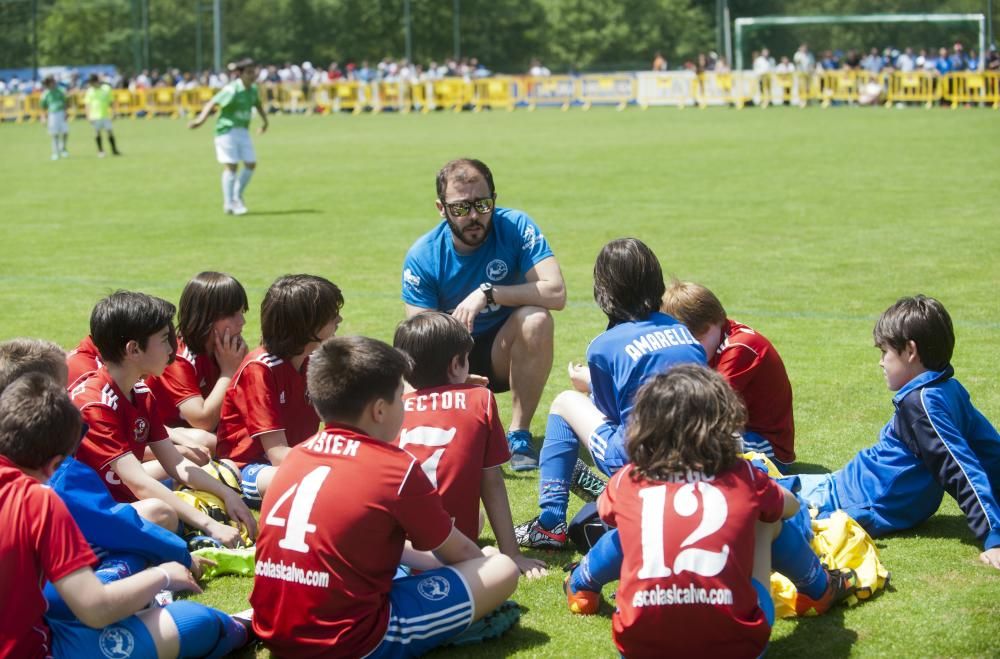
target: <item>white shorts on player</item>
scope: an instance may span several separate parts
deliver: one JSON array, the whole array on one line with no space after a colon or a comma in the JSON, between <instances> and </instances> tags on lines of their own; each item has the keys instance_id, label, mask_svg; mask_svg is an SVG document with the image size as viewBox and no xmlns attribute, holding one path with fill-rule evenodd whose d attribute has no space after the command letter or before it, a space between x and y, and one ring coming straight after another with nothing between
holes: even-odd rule
<instances>
[{"instance_id":1,"label":"white shorts on player","mask_svg":"<svg viewBox=\"0 0 1000 659\"><path fill-rule=\"evenodd\" d=\"M217 160L220 164L235 165L240 162L249 163L256 163L255 151L248 130L244 128L233 128L229 132L215 137L215 145Z\"/></svg>"},{"instance_id":2,"label":"white shorts on player","mask_svg":"<svg viewBox=\"0 0 1000 659\"><path fill-rule=\"evenodd\" d=\"M98 133L103 130L108 132L112 131L112 121L109 117L105 119L101 119L91 120L90 122L94 129Z\"/></svg>"},{"instance_id":3,"label":"white shorts on player","mask_svg":"<svg viewBox=\"0 0 1000 659\"><path fill-rule=\"evenodd\" d=\"M52 111L48 113L48 133L51 135L60 135L68 133L68 126L65 111Z\"/></svg>"}]
</instances>

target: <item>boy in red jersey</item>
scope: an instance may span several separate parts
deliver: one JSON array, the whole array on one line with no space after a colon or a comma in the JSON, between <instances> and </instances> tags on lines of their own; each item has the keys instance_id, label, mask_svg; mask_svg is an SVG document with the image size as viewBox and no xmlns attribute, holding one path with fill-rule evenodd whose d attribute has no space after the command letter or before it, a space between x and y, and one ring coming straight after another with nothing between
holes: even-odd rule
<instances>
[{"instance_id":1,"label":"boy in red jersey","mask_svg":"<svg viewBox=\"0 0 1000 659\"><path fill-rule=\"evenodd\" d=\"M184 650L184 656L204 656L216 650L222 654L246 643L246 631L228 616L187 601L142 611L156 594L163 589L201 591L188 569L176 562L168 562L106 585L100 582L91 568L97 559L59 497L43 483L55 472L62 460L75 451L81 432L81 417L68 398L64 389L43 372L30 372L11 382L0 395L0 523L5 530L0 536L0 581L5 596L0 597L0 657L31 657L126 656L113 650L130 650L130 656L176 657ZM41 589L50 580L76 619L44 619L47 605ZM182 637L194 615L211 624Z\"/></svg>"},{"instance_id":2,"label":"boy in red jersey","mask_svg":"<svg viewBox=\"0 0 1000 659\"><path fill-rule=\"evenodd\" d=\"M515 590L519 571L511 559L494 551L485 553L456 528L416 458L390 444L403 424L403 378L410 374L407 355L379 341L363 337L329 338L313 354L308 376L309 396L326 425L318 434L288 451L263 501L254 588L250 596L254 631L279 656L314 657L375 657L419 655L449 640L501 604ZM445 566L416 576L393 579L407 539L417 551L431 550Z\"/></svg>"},{"instance_id":3,"label":"boy in red jersey","mask_svg":"<svg viewBox=\"0 0 1000 659\"><path fill-rule=\"evenodd\" d=\"M242 335L248 303L246 292L240 282L227 274L209 271L197 274L185 287L180 297L178 311L178 346L176 358L159 377L147 382L153 391L163 423L169 427L190 426L213 434L219 422L224 395L235 373L248 351ZM215 453L216 437L212 435L212 452Z\"/></svg>"},{"instance_id":4,"label":"boy in red jersey","mask_svg":"<svg viewBox=\"0 0 1000 659\"><path fill-rule=\"evenodd\" d=\"M720 301L709 289L696 283L679 281L675 279L668 288L663 298L663 311L685 324L704 347L711 367L718 371L741 397L747 409L748 419L743 436L744 450L765 453L783 472L795 459L792 390L784 365L778 353L769 340L748 326L729 319Z\"/></svg>"},{"instance_id":5,"label":"boy in red jersey","mask_svg":"<svg viewBox=\"0 0 1000 659\"><path fill-rule=\"evenodd\" d=\"M522 574L534 579L546 574L544 562L523 556L515 539L509 503L501 466L509 460L510 454L494 397L489 388L465 384L469 373L468 355L475 344L467 328L452 315L439 312L423 312L400 323L395 332L394 346L413 358L413 369L407 381L415 390L403 396L405 414L400 435L393 443L418 458L425 473L442 498L445 508L454 518L456 527L472 540L478 539L480 529L479 502L481 498L500 550L517 564Z\"/></svg>"},{"instance_id":6,"label":"boy in red jersey","mask_svg":"<svg viewBox=\"0 0 1000 659\"><path fill-rule=\"evenodd\" d=\"M624 555L613 623L613 638L624 657L663 657L665 635L670 638L670 651L682 656L755 657L765 651L775 613L769 590L771 543L780 530L779 520L793 516L798 510L797 498L739 456L732 436L741 429L746 413L738 397L719 375L701 366L679 365L650 379L638 392L627 432L630 464L615 474L597 503L603 521L618 528Z\"/></svg>"},{"instance_id":7,"label":"boy in red jersey","mask_svg":"<svg viewBox=\"0 0 1000 659\"><path fill-rule=\"evenodd\" d=\"M173 355L173 304L141 293L119 291L97 303L91 315L90 334L104 361L101 367L73 385L70 395L89 428L78 450L77 458L98 472L116 500L129 503L144 499L156 499L169 505L183 522L228 546L234 546L241 540L237 529L220 523L175 497L152 473L158 474L161 469L171 478L195 489L211 492L223 501L230 516L246 528L252 537L256 535L256 523L251 513L236 493L182 456L168 439L167 432L160 421L148 389L141 377L160 375ZM158 460L147 469L140 461L147 445Z\"/></svg>"},{"instance_id":8,"label":"boy in red jersey","mask_svg":"<svg viewBox=\"0 0 1000 659\"><path fill-rule=\"evenodd\" d=\"M341 321L340 310L345 303L340 288L325 278L306 274L280 276L269 288L261 304L262 345L248 353L237 371L224 397L218 430L218 457L229 460L240 470L244 500L257 509L275 473L290 449L316 433L320 420L306 396L306 377L310 355L323 340L334 336Z\"/></svg>"}]
</instances>

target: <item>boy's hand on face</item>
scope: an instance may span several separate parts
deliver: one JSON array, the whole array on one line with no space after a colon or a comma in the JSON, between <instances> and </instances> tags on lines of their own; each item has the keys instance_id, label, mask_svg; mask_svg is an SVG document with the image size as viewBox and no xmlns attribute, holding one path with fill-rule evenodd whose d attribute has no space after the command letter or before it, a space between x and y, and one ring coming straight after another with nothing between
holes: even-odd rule
<instances>
[{"instance_id":1,"label":"boy's hand on face","mask_svg":"<svg viewBox=\"0 0 1000 659\"><path fill-rule=\"evenodd\" d=\"M1000 547L995 547L985 551L980 554L980 559L984 564L1000 570Z\"/></svg>"},{"instance_id":2,"label":"boy's hand on face","mask_svg":"<svg viewBox=\"0 0 1000 659\"><path fill-rule=\"evenodd\" d=\"M248 351L248 346L239 334L231 336L227 328L224 333L214 332L214 356L219 365L221 374L231 378L239 367Z\"/></svg>"}]
</instances>

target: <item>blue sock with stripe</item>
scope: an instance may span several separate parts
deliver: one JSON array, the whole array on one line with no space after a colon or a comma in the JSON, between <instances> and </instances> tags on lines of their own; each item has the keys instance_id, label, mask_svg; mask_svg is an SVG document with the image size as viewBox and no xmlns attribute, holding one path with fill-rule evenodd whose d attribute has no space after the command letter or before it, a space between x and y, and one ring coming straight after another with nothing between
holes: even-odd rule
<instances>
[{"instance_id":1,"label":"blue sock with stripe","mask_svg":"<svg viewBox=\"0 0 1000 659\"><path fill-rule=\"evenodd\" d=\"M828 584L827 574L818 558L811 548L800 530L793 524L785 522L782 526L782 530L772 545L772 568L790 579L799 591L814 599L819 599L824 593Z\"/></svg>"},{"instance_id":2,"label":"blue sock with stripe","mask_svg":"<svg viewBox=\"0 0 1000 659\"><path fill-rule=\"evenodd\" d=\"M539 506L541 510L539 522L543 528L550 530L560 523L566 521L570 489L570 481L579 451L579 441L564 418L555 414L549 414L544 440L540 456Z\"/></svg>"},{"instance_id":3,"label":"blue sock with stripe","mask_svg":"<svg viewBox=\"0 0 1000 659\"><path fill-rule=\"evenodd\" d=\"M623 554L618 529L611 529L600 538L583 558L571 574L569 584L574 592L581 590L600 592L604 585L619 578L623 559Z\"/></svg>"},{"instance_id":4,"label":"blue sock with stripe","mask_svg":"<svg viewBox=\"0 0 1000 659\"><path fill-rule=\"evenodd\" d=\"M188 600L172 602L165 609L172 617L179 633L181 659L200 657L221 657L246 644L248 640L248 634L245 627L226 613Z\"/></svg>"}]
</instances>

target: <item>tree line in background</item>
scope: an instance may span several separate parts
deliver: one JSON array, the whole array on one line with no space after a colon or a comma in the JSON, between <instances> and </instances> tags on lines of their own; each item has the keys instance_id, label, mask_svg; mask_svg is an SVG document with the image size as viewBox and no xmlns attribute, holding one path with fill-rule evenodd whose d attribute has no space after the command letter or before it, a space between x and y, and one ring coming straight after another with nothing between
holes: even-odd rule
<instances>
[{"instance_id":1,"label":"tree line in background","mask_svg":"<svg viewBox=\"0 0 1000 659\"><path fill-rule=\"evenodd\" d=\"M412 51L414 62L442 61L454 55L453 21L455 5L459 5L460 56L474 56L496 73L524 73L536 57L554 72L647 69L655 53L660 51L674 69L701 52L719 49L718 0L458 0L410 0ZM40 66L111 64L129 72L146 61L142 35L148 32L148 63L151 68L209 69L212 61L212 0L0 0L0 68L31 67L33 46L32 11L37 11L38 61ZM400 58L405 55L404 0L222 0L224 61L247 56L270 63L310 61L323 68L333 61L376 62L384 57ZM791 54L803 40L814 50L881 47L935 47L961 41L974 44L976 33L971 25L897 24L759 29L749 34L746 50L767 46L775 54ZM784 0L728 0L731 18L766 15L823 15L860 13L985 12L987 2L978 0ZM138 14L142 5L149 9L145 21Z\"/></svg>"}]
</instances>

